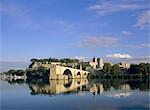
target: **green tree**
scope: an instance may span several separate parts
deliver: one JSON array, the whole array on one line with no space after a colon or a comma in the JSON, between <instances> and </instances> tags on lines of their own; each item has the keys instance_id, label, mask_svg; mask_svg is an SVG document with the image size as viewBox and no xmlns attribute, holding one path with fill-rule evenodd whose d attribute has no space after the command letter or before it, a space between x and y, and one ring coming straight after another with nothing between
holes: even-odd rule
<instances>
[{"instance_id":1,"label":"green tree","mask_svg":"<svg viewBox=\"0 0 150 110\"><path fill-rule=\"evenodd\" d=\"M146 68L147 68L146 71L147 74L150 74L150 64L149 63L145 64L147 65Z\"/></svg>"},{"instance_id":2,"label":"green tree","mask_svg":"<svg viewBox=\"0 0 150 110\"><path fill-rule=\"evenodd\" d=\"M39 61L36 59L34 58L29 61L34 62Z\"/></svg>"},{"instance_id":3,"label":"green tree","mask_svg":"<svg viewBox=\"0 0 150 110\"><path fill-rule=\"evenodd\" d=\"M103 70L101 70L105 73L110 74L111 70L111 68L112 68L110 63L104 63Z\"/></svg>"},{"instance_id":4,"label":"green tree","mask_svg":"<svg viewBox=\"0 0 150 110\"><path fill-rule=\"evenodd\" d=\"M13 76L16 74L16 70L10 70L6 73Z\"/></svg>"},{"instance_id":5,"label":"green tree","mask_svg":"<svg viewBox=\"0 0 150 110\"><path fill-rule=\"evenodd\" d=\"M44 67L40 67L38 68L33 68L35 69L30 68L26 69L26 72L27 78L48 78L49 74L50 74L49 69L43 68Z\"/></svg>"},{"instance_id":6,"label":"green tree","mask_svg":"<svg viewBox=\"0 0 150 110\"><path fill-rule=\"evenodd\" d=\"M21 70L17 70L16 73L17 76L20 76L25 75L25 71Z\"/></svg>"},{"instance_id":7,"label":"green tree","mask_svg":"<svg viewBox=\"0 0 150 110\"><path fill-rule=\"evenodd\" d=\"M78 62L77 69L80 69L80 65L82 65L82 70L86 70L86 67L91 67L92 68L90 64L87 62L80 62L79 64Z\"/></svg>"},{"instance_id":8,"label":"green tree","mask_svg":"<svg viewBox=\"0 0 150 110\"><path fill-rule=\"evenodd\" d=\"M140 72L143 74L141 75L145 75L149 73L150 73L150 64L148 63L141 63L139 64Z\"/></svg>"},{"instance_id":9,"label":"green tree","mask_svg":"<svg viewBox=\"0 0 150 110\"><path fill-rule=\"evenodd\" d=\"M140 66L136 64L131 64L129 69L128 70L130 74L140 74L141 70L140 71Z\"/></svg>"},{"instance_id":10,"label":"green tree","mask_svg":"<svg viewBox=\"0 0 150 110\"><path fill-rule=\"evenodd\" d=\"M116 75L120 74L121 72L121 70L119 66L117 65L119 64L114 64L111 69L111 74Z\"/></svg>"}]
</instances>

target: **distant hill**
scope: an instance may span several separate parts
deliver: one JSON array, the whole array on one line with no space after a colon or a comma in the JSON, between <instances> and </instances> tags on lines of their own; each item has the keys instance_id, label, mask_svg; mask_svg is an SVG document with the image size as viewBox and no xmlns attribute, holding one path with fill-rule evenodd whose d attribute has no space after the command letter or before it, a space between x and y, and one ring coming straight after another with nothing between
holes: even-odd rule
<instances>
[{"instance_id":1,"label":"distant hill","mask_svg":"<svg viewBox=\"0 0 150 110\"><path fill-rule=\"evenodd\" d=\"M0 62L0 72L5 72L11 69L24 69L28 68L28 67L30 63L31 62Z\"/></svg>"},{"instance_id":2,"label":"distant hill","mask_svg":"<svg viewBox=\"0 0 150 110\"><path fill-rule=\"evenodd\" d=\"M113 64L117 63L124 62L132 64L146 63L150 63L150 57L149 56L147 57L140 57L134 58L122 59L108 58L104 58L103 57L104 61L113 63Z\"/></svg>"}]
</instances>

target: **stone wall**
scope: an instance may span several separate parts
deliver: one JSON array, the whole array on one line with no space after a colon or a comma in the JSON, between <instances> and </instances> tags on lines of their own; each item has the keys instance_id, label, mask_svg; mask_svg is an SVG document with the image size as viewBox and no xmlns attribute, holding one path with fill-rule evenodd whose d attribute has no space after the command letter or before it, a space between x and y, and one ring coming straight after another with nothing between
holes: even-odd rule
<instances>
[{"instance_id":1,"label":"stone wall","mask_svg":"<svg viewBox=\"0 0 150 110\"><path fill-rule=\"evenodd\" d=\"M66 69L70 70L71 74L72 74L72 78L83 78L87 77L88 73L89 72L81 70L68 67L64 67L59 65L51 65L50 68L50 79L68 79L68 76L63 74ZM80 72L80 75L77 75L78 72Z\"/></svg>"}]
</instances>

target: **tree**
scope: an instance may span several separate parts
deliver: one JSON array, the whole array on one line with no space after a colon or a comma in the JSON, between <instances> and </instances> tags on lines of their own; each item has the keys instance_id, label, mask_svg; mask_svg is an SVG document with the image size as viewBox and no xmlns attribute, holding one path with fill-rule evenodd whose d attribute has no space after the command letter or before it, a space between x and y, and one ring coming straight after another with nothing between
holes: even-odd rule
<instances>
[{"instance_id":1,"label":"tree","mask_svg":"<svg viewBox=\"0 0 150 110\"><path fill-rule=\"evenodd\" d=\"M109 74L111 72L111 68L112 68L110 63L104 63L104 65L102 71L105 73Z\"/></svg>"},{"instance_id":2,"label":"tree","mask_svg":"<svg viewBox=\"0 0 150 110\"><path fill-rule=\"evenodd\" d=\"M139 64L140 72L144 75L145 75L149 73L150 73L150 64L148 63L141 63Z\"/></svg>"},{"instance_id":3,"label":"tree","mask_svg":"<svg viewBox=\"0 0 150 110\"><path fill-rule=\"evenodd\" d=\"M25 71L21 70L17 70L16 73L16 75L20 76L25 75Z\"/></svg>"},{"instance_id":4,"label":"tree","mask_svg":"<svg viewBox=\"0 0 150 110\"><path fill-rule=\"evenodd\" d=\"M16 74L16 70L10 70L6 73L13 76Z\"/></svg>"},{"instance_id":5,"label":"tree","mask_svg":"<svg viewBox=\"0 0 150 110\"><path fill-rule=\"evenodd\" d=\"M90 64L87 62L80 62L79 64L78 62L77 69L80 69L80 65L82 65L82 70L86 70L87 67L91 67L92 68Z\"/></svg>"},{"instance_id":6,"label":"tree","mask_svg":"<svg viewBox=\"0 0 150 110\"><path fill-rule=\"evenodd\" d=\"M62 63L67 63L65 64L70 63L78 63L80 61L78 59L74 59L66 58L62 58L64 59L60 59L61 64Z\"/></svg>"},{"instance_id":7,"label":"tree","mask_svg":"<svg viewBox=\"0 0 150 110\"><path fill-rule=\"evenodd\" d=\"M129 69L128 70L129 73L132 74L140 74L141 70L140 71L140 66L136 64L131 64Z\"/></svg>"},{"instance_id":8,"label":"tree","mask_svg":"<svg viewBox=\"0 0 150 110\"><path fill-rule=\"evenodd\" d=\"M41 61L43 64L47 64L45 63L48 62L48 59L41 59Z\"/></svg>"},{"instance_id":9,"label":"tree","mask_svg":"<svg viewBox=\"0 0 150 110\"><path fill-rule=\"evenodd\" d=\"M121 70L119 66L117 65L119 64L114 64L111 69L111 74L116 75L120 74L121 72Z\"/></svg>"},{"instance_id":10,"label":"tree","mask_svg":"<svg viewBox=\"0 0 150 110\"><path fill-rule=\"evenodd\" d=\"M34 58L29 61L34 62L39 61L36 59Z\"/></svg>"},{"instance_id":11,"label":"tree","mask_svg":"<svg viewBox=\"0 0 150 110\"><path fill-rule=\"evenodd\" d=\"M54 58L49 58L48 61L51 62L59 62L61 60Z\"/></svg>"},{"instance_id":12,"label":"tree","mask_svg":"<svg viewBox=\"0 0 150 110\"><path fill-rule=\"evenodd\" d=\"M50 78L48 77L50 73L49 71L50 70L43 67L38 67L40 68L28 69L30 68L26 69L26 72L27 78Z\"/></svg>"},{"instance_id":13,"label":"tree","mask_svg":"<svg viewBox=\"0 0 150 110\"><path fill-rule=\"evenodd\" d=\"M139 64L140 72L140 73L145 74L146 72L146 68L147 70L146 65L145 63L141 63Z\"/></svg>"},{"instance_id":14,"label":"tree","mask_svg":"<svg viewBox=\"0 0 150 110\"><path fill-rule=\"evenodd\" d=\"M147 74L150 74L150 64L148 62L146 68L147 68L146 71Z\"/></svg>"}]
</instances>

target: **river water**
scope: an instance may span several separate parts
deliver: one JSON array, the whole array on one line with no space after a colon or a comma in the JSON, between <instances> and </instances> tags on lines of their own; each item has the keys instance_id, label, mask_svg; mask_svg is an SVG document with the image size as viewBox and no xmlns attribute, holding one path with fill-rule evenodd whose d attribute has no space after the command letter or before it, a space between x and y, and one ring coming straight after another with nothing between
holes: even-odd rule
<instances>
[{"instance_id":1,"label":"river water","mask_svg":"<svg viewBox=\"0 0 150 110\"><path fill-rule=\"evenodd\" d=\"M0 80L0 85L1 89L0 98L0 104L1 110L146 110L150 109L149 102L150 104L150 100L149 91L150 89L149 84L149 80L122 80L112 79L99 80L93 79L91 80L83 79L61 80L56 80L44 81L41 79L37 80L28 81L18 80L8 80L6 81Z\"/></svg>"}]
</instances>

